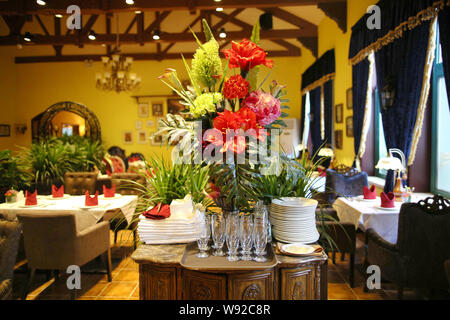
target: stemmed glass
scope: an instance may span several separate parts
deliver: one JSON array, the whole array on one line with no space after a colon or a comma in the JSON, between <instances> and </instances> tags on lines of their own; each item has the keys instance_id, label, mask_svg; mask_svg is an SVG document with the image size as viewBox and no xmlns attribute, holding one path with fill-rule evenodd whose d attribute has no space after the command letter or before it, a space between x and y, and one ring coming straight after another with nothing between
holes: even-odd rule
<instances>
[{"instance_id":1,"label":"stemmed glass","mask_svg":"<svg viewBox=\"0 0 450 320\"><path fill-rule=\"evenodd\" d=\"M225 238L226 232L225 234L226 222L224 216L220 214L215 214L212 216L211 223L212 238L213 240L215 249L216 249L213 253L214 256L224 256L225 254L223 251L223 247L225 242Z\"/></svg>"},{"instance_id":2,"label":"stemmed glass","mask_svg":"<svg viewBox=\"0 0 450 320\"><path fill-rule=\"evenodd\" d=\"M241 260L246 260L244 261L252 260L251 253L251 251L253 243L253 216L251 215L242 215L240 218L240 242L242 250L242 255Z\"/></svg>"},{"instance_id":3,"label":"stemmed glass","mask_svg":"<svg viewBox=\"0 0 450 320\"><path fill-rule=\"evenodd\" d=\"M239 243L239 214L229 214L226 219L226 241L228 249L228 254L227 261L239 261L239 258L237 254Z\"/></svg>"},{"instance_id":4,"label":"stemmed glass","mask_svg":"<svg viewBox=\"0 0 450 320\"><path fill-rule=\"evenodd\" d=\"M211 232L210 219L208 215L205 215L201 225L200 226L200 236L198 240L197 241L199 252L196 256L199 258L205 258L209 256L210 255L206 252L209 248L208 244L210 239Z\"/></svg>"},{"instance_id":5,"label":"stemmed glass","mask_svg":"<svg viewBox=\"0 0 450 320\"><path fill-rule=\"evenodd\" d=\"M255 250L256 258L255 256L254 261L259 262L264 262L268 260L263 256L267 243L267 225L266 220L264 216L255 216L253 224L254 224L253 229L253 238Z\"/></svg>"},{"instance_id":6,"label":"stemmed glass","mask_svg":"<svg viewBox=\"0 0 450 320\"><path fill-rule=\"evenodd\" d=\"M272 239L271 232L271 226L269 218L268 208L262 201L258 201L255 207L254 216L255 214L255 219L258 218L263 218L267 228L266 233L267 242L271 242L271 237ZM261 254L266 256L267 252L265 246Z\"/></svg>"}]
</instances>

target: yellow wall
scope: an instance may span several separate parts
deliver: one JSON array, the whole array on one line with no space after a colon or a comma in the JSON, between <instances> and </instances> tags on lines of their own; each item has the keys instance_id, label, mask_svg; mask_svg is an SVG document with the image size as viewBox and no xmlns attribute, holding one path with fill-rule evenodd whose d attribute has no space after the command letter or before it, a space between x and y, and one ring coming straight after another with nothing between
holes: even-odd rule
<instances>
[{"instance_id":1,"label":"yellow wall","mask_svg":"<svg viewBox=\"0 0 450 320\"><path fill-rule=\"evenodd\" d=\"M334 83L334 105L343 104L343 123L334 123L335 130L343 130L343 150L335 149L337 163L342 163L349 166L352 165L355 155L354 153L353 138L347 137L345 127L345 119L351 115L353 111L347 109L346 93L348 89L352 87L352 68L348 60L348 56L351 33L351 27L366 13L368 6L377 3L377 0L348 0L347 17L347 32L344 34L335 21L327 17L323 19L318 28L319 50L319 56L331 49L335 48L336 64L336 77Z\"/></svg>"}]
</instances>

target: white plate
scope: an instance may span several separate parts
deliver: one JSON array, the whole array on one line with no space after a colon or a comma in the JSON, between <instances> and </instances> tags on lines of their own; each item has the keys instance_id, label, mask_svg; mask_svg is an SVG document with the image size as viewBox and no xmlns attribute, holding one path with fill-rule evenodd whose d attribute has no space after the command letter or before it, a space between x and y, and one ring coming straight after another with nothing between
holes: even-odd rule
<instances>
[{"instance_id":1,"label":"white plate","mask_svg":"<svg viewBox=\"0 0 450 320\"><path fill-rule=\"evenodd\" d=\"M99 198L99 199L104 200L112 200L117 199L122 197L122 195L120 194L115 194L115 196L113 197L105 197L104 195L100 195Z\"/></svg>"},{"instance_id":2,"label":"white plate","mask_svg":"<svg viewBox=\"0 0 450 320\"><path fill-rule=\"evenodd\" d=\"M52 200L61 200L70 198L70 195L66 194L65 193L63 197L57 197L55 198L51 195L48 196L47 199Z\"/></svg>"},{"instance_id":3,"label":"white plate","mask_svg":"<svg viewBox=\"0 0 450 320\"><path fill-rule=\"evenodd\" d=\"M22 208L32 208L41 207L44 205L40 204L36 204L38 205L20 205L17 207Z\"/></svg>"},{"instance_id":4,"label":"white plate","mask_svg":"<svg viewBox=\"0 0 450 320\"><path fill-rule=\"evenodd\" d=\"M317 206L318 202L316 200L305 198L287 197L279 199L274 199L271 204L275 207L289 207L302 208L306 207Z\"/></svg>"},{"instance_id":5,"label":"white plate","mask_svg":"<svg viewBox=\"0 0 450 320\"><path fill-rule=\"evenodd\" d=\"M286 244L281 247L281 249L285 252L293 254L309 254L315 251L314 247L310 246L311 245L306 245L302 243L293 243L291 244Z\"/></svg>"},{"instance_id":6,"label":"white plate","mask_svg":"<svg viewBox=\"0 0 450 320\"><path fill-rule=\"evenodd\" d=\"M369 202L371 202L379 200L378 198L372 199L364 199L364 197L365 196L361 195L356 198L360 201Z\"/></svg>"},{"instance_id":7,"label":"white plate","mask_svg":"<svg viewBox=\"0 0 450 320\"><path fill-rule=\"evenodd\" d=\"M398 211L401 209L397 207L391 208L387 208L379 206L375 206L374 208L387 211Z\"/></svg>"}]
</instances>

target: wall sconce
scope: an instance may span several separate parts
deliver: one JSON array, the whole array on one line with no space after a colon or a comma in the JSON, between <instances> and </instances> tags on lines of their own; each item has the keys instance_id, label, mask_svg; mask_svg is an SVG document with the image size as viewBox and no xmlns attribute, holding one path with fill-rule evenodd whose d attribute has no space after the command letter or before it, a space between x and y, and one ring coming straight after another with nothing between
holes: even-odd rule
<instances>
[{"instance_id":1,"label":"wall sconce","mask_svg":"<svg viewBox=\"0 0 450 320\"><path fill-rule=\"evenodd\" d=\"M15 125L16 133L17 134L23 134L25 133L27 129L27 125L25 124L17 124Z\"/></svg>"},{"instance_id":2,"label":"wall sconce","mask_svg":"<svg viewBox=\"0 0 450 320\"><path fill-rule=\"evenodd\" d=\"M380 100L381 106L385 111L389 109L394 103L396 95L396 90L394 86L395 81L392 77L388 77L385 82L385 86L380 90Z\"/></svg>"}]
</instances>

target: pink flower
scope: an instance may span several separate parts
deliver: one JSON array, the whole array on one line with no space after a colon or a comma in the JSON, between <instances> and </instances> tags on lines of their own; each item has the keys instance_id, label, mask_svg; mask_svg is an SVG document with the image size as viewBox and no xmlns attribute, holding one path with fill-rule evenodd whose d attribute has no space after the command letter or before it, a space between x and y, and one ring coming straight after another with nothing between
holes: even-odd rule
<instances>
[{"instance_id":1,"label":"pink flower","mask_svg":"<svg viewBox=\"0 0 450 320\"><path fill-rule=\"evenodd\" d=\"M280 117L281 113L280 101L272 96L270 93L266 93L260 90L252 92L244 101L243 106L251 109L256 115L257 121L259 125L264 126L270 125L272 123Z\"/></svg>"}]
</instances>

